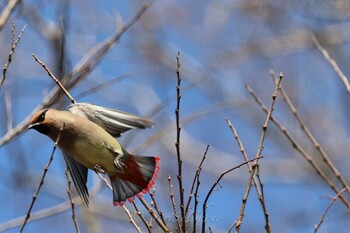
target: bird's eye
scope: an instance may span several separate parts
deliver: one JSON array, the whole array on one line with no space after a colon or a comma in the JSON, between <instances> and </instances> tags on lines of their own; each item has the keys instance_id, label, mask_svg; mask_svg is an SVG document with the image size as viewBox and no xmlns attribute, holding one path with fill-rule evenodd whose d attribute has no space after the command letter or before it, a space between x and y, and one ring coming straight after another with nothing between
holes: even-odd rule
<instances>
[{"instance_id":1,"label":"bird's eye","mask_svg":"<svg viewBox=\"0 0 350 233\"><path fill-rule=\"evenodd\" d=\"M48 110L43 111L39 117L38 122L41 122L45 120L45 116L47 111Z\"/></svg>"}]
</instances>

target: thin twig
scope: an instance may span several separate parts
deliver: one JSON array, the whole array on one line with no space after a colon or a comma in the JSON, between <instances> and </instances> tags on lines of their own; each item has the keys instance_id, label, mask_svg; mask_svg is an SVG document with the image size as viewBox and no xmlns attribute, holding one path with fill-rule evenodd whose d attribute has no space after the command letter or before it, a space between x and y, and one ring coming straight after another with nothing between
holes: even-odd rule
<instances>
[{"instance_id":1,"label":"thin twig","mask_svg":"<svg viewBox=\"0 0 350 233\"><path fill-rule=\"evenodd\" d=\"M324 221L327 213L336 200L340 197L342 193L349 189L349 187L346 187L333 197L332 197L331 201L327 207L322 215L322 216L318 224L315 225L314 233L318 233L317 232Z\"/></svg>"},{"instance_id":2,"label":"thin twig","mask_svg":"<svg viewBox=\"0 0 350 233\"><path fill-rule=\"evenodd\" d=\"M325 181L327 185L331 187L332 189L336 194L340 192L335 185L332 180L330 180L327 176L321 169L313 160L311 156L307 153L306 152L284 127L283 127L272 115L271 120L286 137L291 143L294 149L296 149L302 157L304 157L320 177ZM246 85L246 88L250 94L251 94L254 99L260 106L262 110L267 114L268 110L260 99L249 85ZM339 195L341 196L339 197L346 206L348 208L350 208L350 204L345 198L343 195Z\"/></svg>"},{"instance_id":3,"label":"thin twig","mask_svg":"<svg viewBox=\"0 0 350 233\"><path fill-rule=\"evenodd\" d=\"M139 198L141 202L147 210L164 232L170 232L169 230L158 217L154 212L152 208L151 208L143 197L141 197Z\"/></svg>"},{"instance_id":4,"label":"thin twig","mask_svg":"<svg viewBox=\"0 0 350 233\"><path fill-rule=\"evenodd\" d=\"M348 93L350 94L350 84L347 77L346 77L337 64L331 57L329 54L321 45L314 34L312 35L312 39L315 44L319 50L324 56L326 59L332 66L334 70L338 75L342 81Z\"/></svg>"},{"instance_id":5,"label":"thin twig","mask_svg":"<svg viewBox=\"0 0 350 233\"><path fill-rule=\"evenodd\" d=\"M100 166L96 164L94 167L94 170L97 175L105 184L112 192L113 190L113 188L112 187L106 178L103 177L100 173L100 172L103 173L104 173L104 172Z\"/></svg>"},{"instance_id":6,"label":"thin twig","mask_svg":"<svg viewBox=\"0 0 350 233\"><path fill-rule=\"evenodd\" d=\"M258 198L262 207L265 218L265 228L266 228L270 227L269 214L268 214L263 193L263 185L260 180L259 173L257 173L257 180L255 176L253 178L253 183L258 196ZM241 152L245 161L248 161L249 159L244 149L243 145L237 132L233 125L231 124L230 120L226 119L226 121L232 131L237 142ZM228 232L230 232L237 223L237 221L235 221L229 229ZM248 162L247 166L249 172L252 173L252 167ZM260 188L259 190L258 184L259 183Z\"/></svg>"},{"instance_id":7,"label":"thin twig","mask_svg":"<svg viewBox=\"0 0 350 233\"><path fill-rule=\"evenodd\" d=\"M234 229L232 228L236 227L236 222L237 224L236 220L230 227L227 232L228 233L229 233Z\"/></svg>"},{"instance_id":8,"label":"thin twig","mask_svg":"<svg viewBox=\"0 0 350 233\"><path fill-rule=\"evenodd\" d=\"M144 217L142 213L139 209L135 201L133 202L132 202L134 207L136 211L136 213L140 218L146 227L149 233L152 233L151 228L148 224Z\"/></svg>"},{"instance_id":9,"label":"thin twig","mask_svg":"<svg viewBox=\"0 0 350 233\"><path fill-rule=\"evenodd\" d=\"M150 191L148 192L151 197L154 208L160 217L165 226L169 229L169 227L168 227L164 218L163 212L159 209L157 203L153 192Z\"/></svg>"},{"instance_id":10,"label":"thin twig","mask_svg":"<svg viewBox=\"0 0 350 233\"><path fill-rule=\"evenodd\" d=\"M344 188L348 187L349 185L346 180L339 171L336 167L332 161L329 156L321 145L311 132L310 130L302 119L296 108L292 102L288 95L282 86L281 86L280 90L284 100L287 105L299 123L301 127L301 128L305 133L314 146L321 156L325 164L330 168L333 173L337 178ZM274 74L274 73L271 69L270 74L273 80L276 81Z\"/></svg>"},{"instance_id":11,"label":"thin twig","mask_svg":"<svg viewBox=\"0 0 350 233\"><path fill-rule=\"evenodd\" d=\"M263 209L265 220L265 228L266 232L270 233L272 232L271 225L269 218L269 214L267 210L265 201L264 190L262 181L260 177L260 167L258 163L257 165L257 169L256 176L258 180L258 183L260 187L261 195L259 196L258 197Z\"/></svg>"},{"instance_id":12,"label":"thin twig","mask_svg":"<svg viewBox=\"0 0 350 233\"><path fill-rule=\"evenodd\" d=\"M30 217L30 214L36 200L42 186L43 186L45 177L49 168L50 165L53 159L54 154L57 147L57 145L60 139L61 133L62 132L64 128L64 123L63 125L59 132L56 140L54 144L52 152L47 164L44 169L41 179L34 195L33 194L33 198L27 213L23 223L19 232L20 233L22 232L27 222Z\"/></svg>"},{"instance_id":13,"label":"thin twig","mask_svg":"<svg viewBox=\"0 0 350 233\"><path fill-rule=\"evenodd\" d=\"M194 195L195 202L193 216L193 232L195 233L196 231L197 212L198 202L199 204L198 197L198 192L200 184L200 175L202 168L202 164L203 164L206 157L207 153L209 149L209 145L207 145L207 147L197 171L199 171L195 174L199 174L197 176L197 181L195 190Z\"/></svg>"},{"instance_id":14,"label":"thin twig","mask_svg":"<svg viewBox=\"0 0 350 233\"><path fill-rule=\"evenodd\" d=\"M255 158L244 162L222 173L213 185L207 194L205 199L203 203L203 207L202 222L202 233L206 233L205 232L206 216L207 202L210 196L223 177L227 174L231 172L236 169L237 169L246 164L260 159L264 157L263 156L259 156Z\"/></svg>"},{"instance_id":15,"label":"thin twig","mask_svg":"<svg viewBox=\"0 0 350 233\"><path fill-rule=\"evenodd\" d=\"M175 146L176 147L178 166L178 175L177 175L179 187L180 197L180 208L182 223L181 222L181 227L179 230L180 232L185 233L186 231L186 225L184 201L184 190L182 182L182 162L180 150L180 137L181 133L180 116L181 91L181 85L180 64L180 53L179 50L176 58L177 64L176 75L177 73L177 84L176 88L177 94L177 103L175 112L176 118L176 122L177 134Z\"/></svg>"},{"instance_id":16,"label":"thin twig","mask_svg":"<svg viewBox=\"0 0 350 233\"><path fill-rule=\"evenodd\" d=\"M75 203L72 198L71 191L71 182L69 178L68 172L68 168L66 166L65 173L67 180L67 194L69 198L70 204L71 202L72 218L73 222L77 233L80 233L79 227L76 219L75 208Z\"/></svg>"},{"instance_id":17,"label":"thin twig","mask_svg":"<svg viewBox=\"0 0 350 233\"><path fill-rule=\"evenodd\" d=\"M75 100L70 94L67 90L62 84L54 75L48 68L45 64L45 63L39 60L35 55L36 54L32 54L36 62L37 62L44 68L47 73L60 88L62 90L72 103L73 104L77 103L76 102Z\"/></svg>"},{"instance_id":18,"label":"thin twig","mask_svg":"<svg viewBox=\"0 0 350 233\"><path fill-rule=\"evenodd\" d=\"M179 220L179 216L178 216L176 203L174 197L172 181L170 174L169 173L168 179L169 189L169 193L172 204L173 209L174 213L174 215L177 225L179 232L181 229L181 225Z\"/></svg>"},{"instance_id":19,"label":"thin twig","mask_svg":"<svg viewBox=\"0 0 350 233\"><path fill-rule=\"evenodd\" d=\"M131 224L134 226L138 233L141 233L140 227L137 225L135 221L132 217L129 210L124 206L126 205L124 205L122 206L128 217Z\"/></svg>"},{"instance_id":20,"label":"thin twig","mask_svg":"<svg viewBox=\"0 0 350 233\"><path fill-rule=\"evenodd\" d=\"M268 110L264 125L263 126L259 146L256 155L256 157L261 155L266 134L268 125L272 116L273 110L274 112L274 107L280 85L283 78L283 73L280 73L278 81L275 86L275 89L272 95L272 98L269 110ZM254 175L258 165L258 161L256 160L252 166L252 171L250 174L249 180L247 185L246 190L242 199L242 203L239 216L237 222L236 227L236 231L234 232L239 233L240 229L244 216L245 207L247 202L248 197L250 192ZM267 232L272 232L268 221L265 227Z\"/></svg>"},{"instance_id":21,"label":"thin twig","mask_svg":"<svg viewBox=\"0 0 350 233\"><path fill-rule=\"evenodd\" d=\"M195 196L195 194L193 193L197 179L197 176L198 178L200 174L202 169L202 165L206 157L209 147L209 145L207 145L207 146L201 161L197 169L191 186L190 193L187 203L185 211L185 215L187 215L189 207L190 204L193 196Z\"/></svg>"},{"instance_id":22,"label":"thin twig","mask_svg":"<svg viewBox=\"0 0 350 233\"><path fill-rule=\"evenodd\" d=\"M3 84L6 78L6 74L10 64L11 64L12 60L12 57L19 42L26 28L26 24L23 28L18 36L16 40L14 40L15 27L15 23L13 23L12 32L12 36L11 49L9 53L7 62L4 66L3 68L2 77L0 83L0 91L1 89Z\"/></svg>"}]
</instances>

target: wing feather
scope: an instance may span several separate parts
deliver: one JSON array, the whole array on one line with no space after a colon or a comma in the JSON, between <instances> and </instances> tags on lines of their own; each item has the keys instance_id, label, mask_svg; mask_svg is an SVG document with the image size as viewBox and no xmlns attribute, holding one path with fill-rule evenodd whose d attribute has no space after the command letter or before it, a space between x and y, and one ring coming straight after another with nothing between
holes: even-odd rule
<instances>
[{"instance_id":1,"label":"wing feather","mask_svg":"<svg viewBox=\"0 0 350 233\"><path fill-rule=\"evenodd\" d=\"M115 137L120 137L122 132L123 133L131 129L137 128L141 129L148 128L153 126L152 122L145 118L128 113L113 109L99 106L87 103L77 103L73 104L69 107L69 111L76 115L87 119L97 124L106 130L110 134Z\"/></svg>"},{"instance_id":2,"label":"wing feather","mask_svg":"<svg viewBox=\"0 0 350 233\"><path fill-rule=\"evenodd\" d=\"M89 194L87 186L86 186L88 174L88 168L87 168L79 163L66 153L63 153L64 157L66 163L71 176L75 187L79 195L87 207L89 203Z\"/></svg>"}]
</instances>

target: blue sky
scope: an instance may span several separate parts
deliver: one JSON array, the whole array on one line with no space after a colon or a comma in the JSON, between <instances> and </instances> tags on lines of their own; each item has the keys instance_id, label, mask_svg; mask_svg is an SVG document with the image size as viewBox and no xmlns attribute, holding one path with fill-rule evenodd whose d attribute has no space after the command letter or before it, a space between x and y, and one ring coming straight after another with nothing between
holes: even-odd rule
<instances>
[{"instance_id":1,"label":"blue sky","mask_svg":"<svg viewBox=\"0 0 350 233\"><path fill-rule=\"evenodd\" d=\"M199 196L200 216L203 201L211 186L222 172L241 163L243 159L232 133L225 120L230 119L240 136L249 157L253 158L257 150L265 116L244 87L247 82L268 106L274 87L269 74L269 69L286 74L282 84L306 123L347 180L350 174L348 167L349 112L347 106L349 95L335 72L313 43L310 36L314 33L336 61L346 76L349 72L347 66L349 55L349 30L347 8L340 9L331 3L308 5L300 1L165 1L157 0L110 51L87 77L70 91L73 97L97 85L125 75L121 80L78 100L117 109L148 117L156 123L153 129L130 131L118 139L128 151L150 156L155 154L161 158L161 171L156 183L157 203L169 219L169 225L175 226L172 216L167 177L171 174L178 201L176 177L177 171L175 144L176 135L174 110L176 106L176 55L180 50L182 85L181 113L182 133L181 150L184 161L184 184L187 197L196 169L207 145L211 145L203 169ZM66 24L64 66L70 72L91 49L114 34L119 21L128 22L142 5L142 1L78 1L73 2L37 1L23 3L22 8L15 10L6 26L0 32L0 64L6 63L11 41L11 21L16 20L17 32L27 23L27 28L17 48L8 72L5 87L0 90L1 100L0 129L1 137L7 133L6 119L5 88L10 90L14 127L25 119L55 85L42 68L32 57L33 52L57 75L57 48L46 34L53 36L62 17ZM320 219L334 192L324 183L310 166L292 147L289 142L272 123L268 130L263 152L264 157L260 162L260 171L264 187L266 205L270 215L272 228L276 232L310 232ZM34 131L26 131L9 143L0 147L0 168L2 172L0 224L25 215L53 146L50 140ZM207 212L208 218L207 226L211 226L214 232L225 232L237 218L249 175L245 166L226 176L220 183L220 188L213 192ZM113 207L111 192L103 186L88 209L83 206L77 207L77 216L82 232L135 232L122 209ZM32 212L48 208L67 201L64 171L65 165L61 154L58 150ZM336 182L280 97L277 98L274 115L298 141L327 175ZM24 232L75 232L70 210L28 224ZM260 204L253 188L248 201L241 232L262 232L265 224ZM319 232L341 232L350 227L346 207L340 202L335 202ZM68 101L55 103L54 108L67 109ZM97 183L92 181L95 175L90 171L88 184L91 189ZM46 24L41 26L35 19L38 15ZM18 232L18 227L5 232ZM132 204L126 205L133 212Z\"/></svg>"}]
</instances>

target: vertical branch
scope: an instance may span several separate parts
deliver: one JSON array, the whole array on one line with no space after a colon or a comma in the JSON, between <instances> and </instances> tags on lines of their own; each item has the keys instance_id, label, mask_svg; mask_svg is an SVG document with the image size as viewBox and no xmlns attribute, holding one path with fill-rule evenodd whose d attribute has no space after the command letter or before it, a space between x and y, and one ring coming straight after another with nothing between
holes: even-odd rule
<instances>
[{"instance_id":1,"label":"vertical branch","mask_svg":"<svg viewBox=\"0 0 350 233\"><path fill-rule=\"evenodd\" d=\"M346 187L333 197L332 197L331 201L322 215L322 216L318 224L315 225L314 233L318 233L317 232L319 229L325 218L327 213L336 200L340 197L342 193L349 189L349 187Z\"/></svg>"},{"instance_id":2,"label":"vertical branch","mask_svg":"<svg viewBox=\"0 0 350 233\"><path fill-rule=\"evenodd\" d=\"M145 219L143 215L136 204L135 200L134 202L132 202L135 209L136 213L140 218L146 227L149 233L152 233L151 228Z\"/></svg>"},{"instance_id":3,"label":"vertical branch","mask_svg":"<svg viewBox=\"0 0 350 233\"><path fill-rule=\"evenodd\" d=\"M253 178L253 183L258 196L258 198L262 207L265 218L265 228L270 230L267 232L271 232L271 225L269 219L269 215L267 211L263 190L263 185L260 179L259 171L258 169L257 175L257 179L254 175ZM244 159L247 161L249 160L242 143L236 130L231 123L230 120L226 119L226 121L233 133ZM229 229L228 232L230 232L237 223L237 221L235 221ZM248 162L247 166L250 173L251 174L253 170L252 171L252 167ZM260 188L259 190L258 184L259 182Z\"/></svg>"},{"instance_id":4,"label":"vertical branch","mask_svg":"<svg viewBox=\"0 0 350 233\"><path fill-rule=\"evenodd\" d=\"M255 158L259 157L264 147L263 147L266 135L268 125L272 116L272 112L274 111L274 107L277 96L278 91L280 87L281 82L283 78L283 74L281 73L277 82L275 86L275 89L272 95L272 98L269 110L268 109L267 115L265 121L263 125L262 133L261 134L259 146ZM244 196L243 195L242 203L239 216L237 221L236 228L236 233L238 233L240 230L241 225L243 220L246 203L250 192L254 175L258 165L258 160L257 160L253 163L252 168L252 172L251 172ZM269 224L266 224L266 230L267 232L271 232L271 230Z\"/></svg>"},{"instance_id":5,"label":"vertical branch","mask_svg":"<svg viewBox=\"0 0 350 233\"><path fill-rule=\"evenodd\" d=\"M73 198L72 200L71 189L71 182L69 178L68 171L68 167L66 167L65 172L65 173L67 180L67 194L69 198L70 204L71 202L72 218L73 222L77 233L80 233L79 227L77 223L75 212L75 204Z\"/></svg>"},{"instance_id":6,"label":"vertical branch","mask_svg":"<svg viewBox=\"0 0 350 233\"><path fill-rule=\"evenodd\" d=\"M207 145L207 146L201 161L196 171L192 184L190 191L190 194L187 202L185 211L185 215L187 215L190 203L191 203L192 197L196 195L196 193L193 193L195 187L196 181L197 181L202 169L202 166L207 154L209 147L209 145Z\"/></svg>"},{"instance_id":7,"label":"vertical branch","mask_svg":"<svg viewBox=\"0 0 350 233\"><path fill-rule=\"evenodd\" d=\"M154 218L157 223L161 228L164 232L170 232L169 230L158 217L154 212L152 208L151 208L143 197L141 197L139 198L141 202L147 210L152 217Z\"/></svg>"},{"instance_id":8,"label":"vertical branch","mask_svg":"<svg viewBox=\"0 0 350 233\"><path fill-rule=\"evenodd\" d=\"M197 212L198 202L198 192L200 184L200 175L202 168L203 167L201 167L206 157L209 147L209 145L208 144L206 150L204 154L201 162L196 173L197 177L196 179L197 181L195 190L194 195L194 204L193 221L193 233L197 232L196 231Z\"/></svg>"},{"instance_id":9,"label":"vertical branch","mask_svg":"<svg viewBox=\"0 0 350 233\"><path fill-rule=\"evenodd\" d=\"M62 132L64 128L64 123L63 125L59 132L56 140L50 157L47 164L44 169L41 179L34 195L33 194L33 198L27 213L23 223L20 229L19 233L21 233L23 230L30 217L30 214L35 202L40 191L42 186L43 186L45 177L49 168L50 165L53 159L53 157L59 141L60 140L61 132Z\"/></svg>"},{"instance_id":10,"label":"vertical branch","mask_svg":"<svg viewBox=\"0 0 350 233\"><path fill-rule=\"evenodd\" d=\"M141 233L140 227L138 226L132 217L129 210L124 206L126 205L124 205L122 206L128 217L131 224L134 226L138 233Z\"/></svg>"},{"instance_id":11,"label":"vertical branch","mask_svg":"<svg viewBox=\"0 0 350 233\"><path fill-rule=\"evenodd\" d=\"M48 74L53 80L60 88L62 90L72 103L73 104L77 103L76 102L75 100L65 88L61 83L53 74L47 67L44 62L40 61L35 55L36 54L32 54L33 58L34 56L35 61L39 63L45 70Z\"/></svg>"},{"instance_id":12,"label":"vertical branch","mask_svg":"<svg viewBox=\"0 0 350 233\"><path fill-rule=\"evenodd\" d=\"M154 208L157 212L165 226L168 228L168 227L164 218L163 212L159 209L157 203L153 192L149 191L149 196L150 194L154 207Z\"/></svg>"},{"instance_id":13,"label":"vertical branch","mask_svg":"<svg viewBox=\"0 0 350 233\"><path fill-rule=\"evenodd\" d=\"M172 181L170 174L169 174L168 178L169 188L169 193L171 200L174 213L174 215L177 225L179 231L181 230L181 226L179 221L179 217L177 211L176 203L174 198Z\"/></svg>"},{"instance_id":14,"label":"vertical branch","mask_svg":"<svg viewBox=\"0 0 350 233\"><path fill-rule=\"evenodd\" d=\"M0 91L1 89L3 84L6 78L6 75L8 68L12 61L12 57L15 51L15 49L21 38L26 28L26 24L23 28L18 36L16 40L14 40L15 27L15 23L13 23L12 31L12 35L11 50L10 50L7 62L4 66L3 68L2 77L0 83Z\"/></svg>"},{"instance_id":15,"label":"vertical branch","mask_svg":"<svg viewBox=\"0 0 350 233\"><path fill-rule=\"evenodd\" d=\"M262 156L258 156L253 159L246 161L226 171L222 173L221 174L214 184L213 184L211 188L207 194L207 195L203 203L202 223L202 233L206 233L205 232L206 216L207 202L208 201L210 196L214 190L215 188L219 183L224 176L234 170L239 168L244 165L250 162L255 162L259 159L263 157Z\"/></svg>"},{"instance_id":16,"label":"vertical branch","mask_svg":"<svg viewBox=\"0 0 350 233\"><path fill-rule=\"evenodd\" d=\"M186 225L184 201L184 190L182 182L182 161L180 151L180 136L181 132L180 117L180 112L181 92L181 88L180 90L181 85L180 64L180 53L179 50L176 58L177 60L177 67L176 71L177 75L177 84L176 88L177 92L177 103L175 112L176 118L176 122L177 134L175 146L176 147L178 166L178 175L177 175L179 187L180 197L180 206L181 216L182 222L181 227L179 230L184 233L186 232Z\"/></svg>"}]
</instances>

